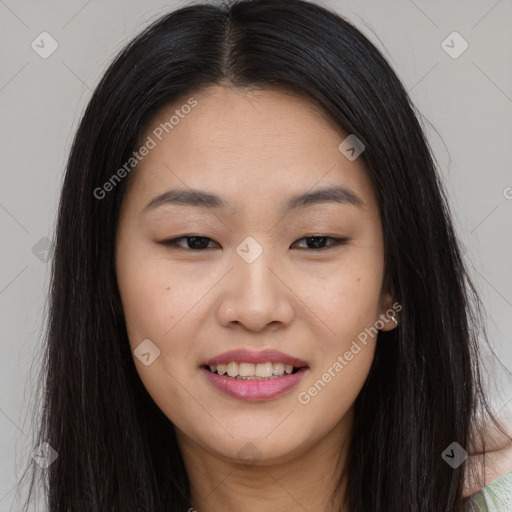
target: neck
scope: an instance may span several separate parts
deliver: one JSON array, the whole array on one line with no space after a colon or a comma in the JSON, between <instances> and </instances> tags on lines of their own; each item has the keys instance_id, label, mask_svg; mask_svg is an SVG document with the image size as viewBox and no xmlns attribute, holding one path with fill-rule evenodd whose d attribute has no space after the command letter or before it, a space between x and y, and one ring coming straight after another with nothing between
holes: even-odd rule
<instances>
[{"instance_id":1,"label":"neck","mask_svg":"<svg viewBox=\"0 0 512 512\"><path fill-rule=\"evenodd\" d=\"M176 433L190 483L191 496L190 501L196 512L266 512L270 510L276 512L305 511L338 512L346 510L346 477L342 475L346 465L347 443L350 422L347 414L337 426L320 440L298 455L285 457L278 461L264 460L251 464L231 460L205 450L176 428Z\"/></svg>"}]
</instances>

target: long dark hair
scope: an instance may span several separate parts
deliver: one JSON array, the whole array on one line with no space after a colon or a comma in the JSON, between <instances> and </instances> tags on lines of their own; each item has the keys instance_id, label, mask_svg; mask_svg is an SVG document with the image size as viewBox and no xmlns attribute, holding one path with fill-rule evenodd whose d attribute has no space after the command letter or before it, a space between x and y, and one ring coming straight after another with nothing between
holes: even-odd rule
<instances>
[{"instance_id":1,"label":"long dark hair","mask_svg":"<svg viewBox=\"0 0 512 512\"><path fill-rule=\"evenodd\" d=\"M355 404L355 418L347 467L349 512L463 511L468 502L461 497L465 463L453 470L440 455L454 441L467 449L482 411L492 416L484 395L479 368L478 339L482 331L482 306L465 267L434 159L406 90L378 49L349 22L325 8L302 0L247 0L215 4L192 4L161 17L122 50L98 84L77 130L67 166L56 226L48 327L41 375L44 398L40 428L34 446L46 441L59 455L42 474L49 512L122 511L184 511L190 508L188 479L172 425L149 396L137 374L130 349L115 275L114 253L118 214L128 179L122 180L100 199L95 192L132 156L148 123L161 107L215 83L236 87L285 88L311 97L341 129L361 140L366 148L361 158L375 189L379 204L385 244L385 273L402 308L398 329L380 333L370 374Z\"/></svg>"}]
</instances>

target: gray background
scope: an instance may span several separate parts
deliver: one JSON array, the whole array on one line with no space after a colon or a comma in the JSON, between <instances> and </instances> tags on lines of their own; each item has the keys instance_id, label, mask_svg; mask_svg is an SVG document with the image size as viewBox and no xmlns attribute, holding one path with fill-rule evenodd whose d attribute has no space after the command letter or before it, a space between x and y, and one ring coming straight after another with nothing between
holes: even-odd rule
<instances>
[{"instance_id":1,"label":"gray background","mask_svg":"<svg viewBox=\"0 0 512 512\"><path fill-rule=\"evenodd\" d=\"M32 450L31 404L44 324L44 304L50 275L46 248L52 235L65 162L77 123L95 85L115 54L150 21L185 2L118 0L106 2L77 0L39 2L0 0L0 29L2 65L0 71L1 140L0 225L1 229L0 310L2 331L0 367L0 511L11 510L14 486ZM350 19L382 51L397 72L423 116L424 126L437 158L450 200L457 231L466 249L465 255L486 308L490 342L499 359L512 370L512 282L510 260L512 249L512 174L510 153L512 128L512 0L452 1L373 0L329 1L322 3ZM497 411L512 400L512 381L495 362L488 370L491 396ZM45 30L59 43L56 51L44 60L30 46ZM470 44L465 52L453 59L441 44L455 30ZM453 53L462 48L460 39L447 39Z\"/></svg>"}]
</instances>

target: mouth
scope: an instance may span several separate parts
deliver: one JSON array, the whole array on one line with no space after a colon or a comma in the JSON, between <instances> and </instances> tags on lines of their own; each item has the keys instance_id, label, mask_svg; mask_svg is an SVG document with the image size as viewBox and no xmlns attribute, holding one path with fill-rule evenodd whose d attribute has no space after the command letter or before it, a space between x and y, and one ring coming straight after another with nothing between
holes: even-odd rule
<instances>
[{"instance_id":1,"label":"mouth","mask_svg":"<svg viewBox=\"0 0 512 512\"><path fill-rule=\"evenodd\" d=\"M298 385L310 367L299 360L289 358L285 361L281 360L269 360L265 362L249 362L242 360L211 363L203 364L199 369L204 376L207 383L214 389L231 398L244 401L266 401L275 399L289 392ZM224 361L229 360L224 356ZM261 357L257 358L261 361Z\"/></svg>"},{"instance_id":2,"label":"mouth","mask_svg":"<svg viewBox=\"0 0 512 512\"><path fill-rule=\"evenodd\" d=\"M237 362L233 361L226 364L218 364L204 365L201 367L213 374L237 380L254 381L269 380L281 378L285 376L295 374L303 368L308 368L304 365L296 366L277 361L275 362L268 361L264 363L259 363Z\"/></svg>"},{"instance_id":3,"label":"mouth","mask_svg":"<svg viewBox=\"0 0 512 512\"><path fill-rule=\"evenodd\" d=\"M279 351L270 348L264 350L256 351L245 349L233 350L217 356L205 362L199 369L206 379L207 384L231 398L247 401L258 401L271 400L287 393L299 383L309 369L309 365L304 361Z\"/></svg>"}]
</instances>

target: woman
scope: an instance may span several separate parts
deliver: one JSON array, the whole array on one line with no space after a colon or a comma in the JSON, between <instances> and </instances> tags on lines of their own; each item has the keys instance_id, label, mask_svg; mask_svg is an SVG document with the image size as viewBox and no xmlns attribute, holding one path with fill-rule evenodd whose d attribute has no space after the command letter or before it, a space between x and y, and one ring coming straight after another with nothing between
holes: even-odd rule
<instances>
[{"instance_id":1,"label":"woman","mask_svg":"<svg viewBox=\"0 0 512 512\"><path fill-rule=\"evenodd\" d=\"M47 469L49 511L135 511L302 510L327 512L464 511L477 505L471 496L487 483L479 453L489 451L480 416L494 423L480 382L478 339L481 313L478 298L461 259L446 200L432 156L405 89L378 50L350 23L324 8L299 0L251 0L216 6L201 3L180 9L156 21L120 53L95 90L75 136L62 192L56 236L45 380L44 411L38 442L47 442L58 455ZM500 426L499 447L506 451L510 438Z\"/></svg>"}]
</instances>

